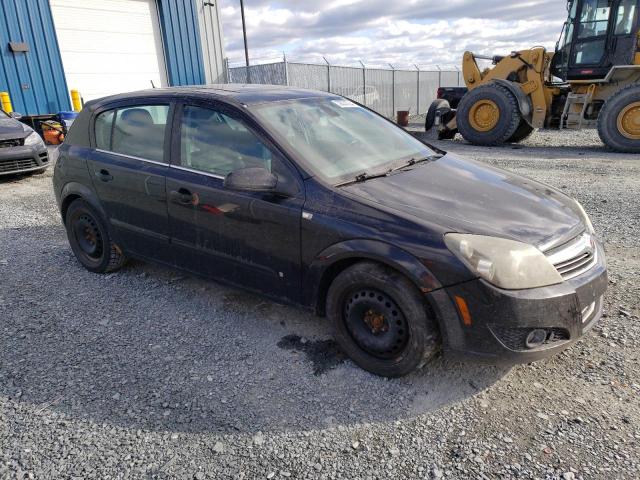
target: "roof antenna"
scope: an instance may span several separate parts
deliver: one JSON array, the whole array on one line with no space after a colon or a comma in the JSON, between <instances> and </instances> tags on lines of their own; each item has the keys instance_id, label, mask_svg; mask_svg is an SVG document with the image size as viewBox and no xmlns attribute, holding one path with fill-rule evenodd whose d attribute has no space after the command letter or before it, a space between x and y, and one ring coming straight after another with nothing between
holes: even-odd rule
<instances>
[{"instance_id":1,"label":"roof antenna","mask_svg":"<svg viewBox=\"0 0 640 480\"><path fill-rule=\"evenodd\" d=\"M154 83L153 80L150 80L151 85L154 90L156 88Z\"/></svg>"}]
</instances>

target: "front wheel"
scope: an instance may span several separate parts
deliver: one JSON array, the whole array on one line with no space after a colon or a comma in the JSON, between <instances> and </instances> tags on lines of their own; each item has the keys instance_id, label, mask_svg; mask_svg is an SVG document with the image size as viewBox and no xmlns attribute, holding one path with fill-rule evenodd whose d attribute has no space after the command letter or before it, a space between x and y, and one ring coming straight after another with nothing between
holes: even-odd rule
<instances>
[{"instance_id":1,"label":"front wheel","mask_svg":"<svg viewBox=\"0 0 640 480\"><path fill-rule=\"evenodd\" d=\"M640 84L633 84L619 91L606 101L598 117L598 132L601 139L607 146L616 151L630 153L640 153Z\"/></svg>"},{"instance_id":2,"label":"front wheel","mask_svg":"<svg viewBox=\"0 0 640 480\"><path fill-rule=\"evenodd\" d=\"M491 146L500 145L508 141L516 132L522 119L516 98L508 88L498 83L487 83L467 92L461 100L456 116L458 130L465 140L473 144L485 146Z\"/></svg>"},{"instance_id":3,"label":"front wheel","mask_svg":"<svg viewBox=\"0 0 640 480\"><path fill-rule=\"evenodd\" d=\"M441 344L436 322L428 312L422 295L410 281L396 271L372 262L361 262L347 269L335 278L329 290L327 298L327 313L334 326L336 341L349 357L362 368L377 375L388 377L399 377L418 369L434 356Z\"/></svg>"}]
</instances>

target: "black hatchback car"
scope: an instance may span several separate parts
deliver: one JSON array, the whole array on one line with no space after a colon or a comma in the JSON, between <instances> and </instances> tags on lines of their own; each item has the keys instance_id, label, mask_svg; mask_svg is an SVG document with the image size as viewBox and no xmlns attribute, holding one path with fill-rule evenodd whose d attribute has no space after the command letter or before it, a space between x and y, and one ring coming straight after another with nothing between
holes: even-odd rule
<instances>
[{"instance_id":1,"label":"black hatchback car","mask_svg":"<svg viewBox=\"0 0 640 480\"><path fill-rule=\"evenodd\" d=\"M81 264L94 273L119 269L128 257L149 260L262 293L277 300L306 307L331 320L339 346L361 367L383 376L402 376L425 364L439 349L496 361L530 362L560 351L579 339L600 318L607 277L604 253L586 213L578 203L553 188L484 164L458 158L426 145L381 116L340 96L278 86L219 86L160 89L110 97L88 103L72 127L60 151L54 174L55 192L71 247Z\"/></svg>"}]
</instances>

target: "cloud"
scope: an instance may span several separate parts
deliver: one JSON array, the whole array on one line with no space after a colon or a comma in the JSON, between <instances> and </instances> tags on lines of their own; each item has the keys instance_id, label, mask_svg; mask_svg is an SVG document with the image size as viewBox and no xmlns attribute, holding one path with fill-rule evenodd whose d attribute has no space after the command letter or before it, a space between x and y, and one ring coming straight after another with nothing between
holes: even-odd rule
<instances>
[{"instance_id":1,"label":"cloud","mask_svg":"<svg viewBox=\"0 0 640 480\"><path fill-rule=\"evenodd\" d=\"M263 63L281 58L284 51L291 60L319 63L324 55L335 64L357 64L361 60L370 66L393 64L401 67L416 64L426 68L437 65L450 67L460 65L463 52L469 50L486 55L499 54L540 45L553 48L566 16L565 4L558 0L532 0L523 2L451 0L446 1L422 0L391 1L387 0L284 0L276 1L249 0L244 3L251 63ZM241 64L244 57L239 0L220 0L226 51L232 65Z\"/></svg>"}]
</instances>

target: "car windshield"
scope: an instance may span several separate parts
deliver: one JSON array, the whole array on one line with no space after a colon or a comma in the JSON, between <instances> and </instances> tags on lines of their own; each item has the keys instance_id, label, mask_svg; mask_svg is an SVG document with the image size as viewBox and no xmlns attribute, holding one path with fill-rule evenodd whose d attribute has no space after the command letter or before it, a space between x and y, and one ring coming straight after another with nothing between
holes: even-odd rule
<instances>
[{"instance_id":1,"label":"car windshield","mask_svg":"<svg viewBox=\"0 0 640 480\"><path fill-rule=\"evenodd\" d=\"M412 160L418 161L435 154L432 150L412 136L376 114L346 99L335 97L318 99L306 99L269 103L255 106L252 110L266 128L282 141L287 143L313 173L333 184L343 183L363 174L367 176L379 174Z\"/></svg>"}]
</instances>

